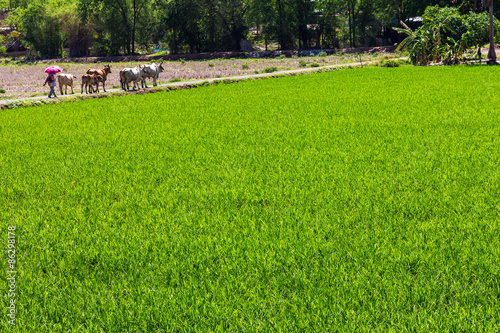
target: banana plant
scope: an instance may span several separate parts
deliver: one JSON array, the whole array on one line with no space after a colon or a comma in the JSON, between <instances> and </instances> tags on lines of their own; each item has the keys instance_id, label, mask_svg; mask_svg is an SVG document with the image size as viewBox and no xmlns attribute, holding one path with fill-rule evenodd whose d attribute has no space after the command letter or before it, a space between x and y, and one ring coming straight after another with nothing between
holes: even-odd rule
<instances>
[{"instance_id":1,"label":"banana plant","mask_svg":"<svg viewBox=\"0 0 500 333\"><path fill-rule=\"evenodd\" d=\"M396 51L405 50L409 52L411 61L415 64L424 65L429 62L428 54L429 54L430 37L425 32L420 29L414 31L403 22L401 22L404 28L394 28L398 33L402 33L408 36L400 43L396 49Z\"/></svg>"}]
</instances>

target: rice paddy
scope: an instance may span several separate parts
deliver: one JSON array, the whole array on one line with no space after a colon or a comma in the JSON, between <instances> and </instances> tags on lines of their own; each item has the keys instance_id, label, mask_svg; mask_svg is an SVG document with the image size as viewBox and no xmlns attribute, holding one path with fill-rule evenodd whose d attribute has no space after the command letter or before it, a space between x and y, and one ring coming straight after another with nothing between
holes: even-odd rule
<instances>
[{"instance_id":1,"label":"rice paddy","mask_svg":"<svg viewBox=\"0 0 500 333\"><path fill-rule=\"evenodd\" d=\"M1 331L28 332L492 332L500 330L500 229L500 99L497 67L464 66L456 67L434 67L366 68L204 87L193 89L0 111L0 214L5 254L1 266L4 272L9 271L7 229L15 227L16 260L15 327L3 316ZM6 282L2 306L7 309L11 300Z\"/></svg>"}]
</instances>

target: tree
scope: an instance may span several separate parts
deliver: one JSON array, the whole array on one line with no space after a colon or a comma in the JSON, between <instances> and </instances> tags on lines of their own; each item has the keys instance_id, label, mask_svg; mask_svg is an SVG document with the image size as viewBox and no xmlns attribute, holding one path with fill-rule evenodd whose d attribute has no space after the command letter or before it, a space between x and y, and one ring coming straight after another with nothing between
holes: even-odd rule
<instances>
[{"instance_id":1,"label":"tree","mask_svg":"<svg viewBox=\"0 0 500 333\"><path fill-rule=\"evenodd\" d=\"M341 11L342 5L342 0L319 0L316 7L319 13L319 16L317 21L319 28L320 39L323 38L322 45L327 44L328 47L335 47L338 43L338 37L339 19L337 14Z\"/></svg>"},{"instance_id":2,"label":"tree","mask_svg":"<svg viewBox=\"0 0 500 333\"><path fill-rule=\"evenodd\" d=\"M240 42L243 37L245 32L248 28L244 19L246 13L249 8L249 0L202 0L201 2L204 7L212 13L216 14L219 18L222 25L231 39L232 49L234 51L240 51Z\"/></svg>"},{"instance_id":3,"label":"tree","mask_svg":"<svg viewBox=\"0 0 500 333\"><path fill-rule=\"evenodd\" d=\"M166 35L172 53L179 53L183 44L187 44L190 53L201 52L201 25L200 21L202 16L202 9L196 1L192 0L172 0L168 1L162 0L161 5L164 10L163 17L163 22L170 33Z\"/></svg>"},{"instance_id":4,"label":"tree","mask_svg":"<svg viewBox=\"0 0 500 333\"><path fill-rule=\"evenodd\" d=\"M95 46L100 55L105 48L107 55L117 55L122 47L127 54L135 53L137 33L137 30L141 25L145 19L144 12L148 7L151 0L78 0L79 11L82 18L82 22L89 20L88 24L94 27L96 33Z\"/></svg>"},{"instance_id":5,"label":"tree","mask_svg":"<svg viewBox=\"0 0 500 333\"><path fill-rule=\"evenodd\" d=\"M309 48L309 32L308 25L314 23L314 3L310 0L295 0L290 2L290 4L294 10L295 18L296 30L299 43L299 48Z\"/></svg>"},{"instance_id":6,"label":"tree","mask_svg":"<svg viewBox=\"0 0 500 333\"><path fill-rule=\"evenodd\" d=\"M488 56L490 65L491 64L497 64L496 59L496 54L494 44L494 21L493 4L493 0L483 0L483 5L489 9L489 49Z\"/></svg>"},{"instance_id":7,"label":"tree","mask_svg":"<svg viewBox=\"0 0 500 333\"><path fill-rule=\"evenodd\" d=\"M18 29L23 35L23 43L35 50L42 56L47 57L59 57L62 53L62 48L63 44L61 32L61 27L60 23L56 17L50 14L50 6L47 10L47 7L40 4L30 4L25 8L17 8L12 16L17 21Z\"/></svg>"},{"instance_id":8,"label":"tree","mask_svg":"<svg viewBox=\"0 0 500 333\"><path fill-rule=\"evenodd\" d=\"M114 26L117 20L123 29L124 29L120 35L125 39L126 44L125 46L127 54L135 53L136 30L143 10L146 6L149 0L104 0L107 7L111 9L111 15L109 18Z\"/></svg>"}]
</instances>

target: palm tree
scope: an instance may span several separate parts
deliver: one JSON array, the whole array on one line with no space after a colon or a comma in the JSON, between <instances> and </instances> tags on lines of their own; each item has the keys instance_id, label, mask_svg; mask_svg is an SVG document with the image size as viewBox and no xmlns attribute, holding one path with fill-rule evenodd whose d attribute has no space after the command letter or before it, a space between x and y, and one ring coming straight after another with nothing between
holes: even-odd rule
<instances>
[{"instance_id":1,"label":"palm tree","mask_svg":"<svg viewBox=\"0 0 500 333\"><path fill-rule=\"evenodd\" d=\"M493 5L493 0L483 0L483 6L487 7L489 8L490 24L490 42L488 56L489 60L488 63L491 64L497 64L496 59L496 54L494 44L494 26Z\"/></svg>"}]
</instances>

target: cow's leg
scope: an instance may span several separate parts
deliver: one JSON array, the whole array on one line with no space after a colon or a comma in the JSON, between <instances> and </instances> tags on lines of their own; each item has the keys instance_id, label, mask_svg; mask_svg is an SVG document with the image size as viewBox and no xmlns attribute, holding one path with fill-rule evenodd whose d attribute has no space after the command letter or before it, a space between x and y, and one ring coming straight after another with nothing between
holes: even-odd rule
<instances>
[{"instance_id":1,"label":"cow's leg","mask_svg":"<svg viewBox=\"0 0 500 333\"><path fill-rule=\"evenodd\" d=\"M74 94L73 88L73 84L72 82L71 89L72 94Z\"/></svg>"},{"instance_id":2,"label":"cow's leg","mask_svg":"<svg viewBox=\"0 0 500 333\"><path fill-rule=\"evenodd\" d=\"M105 87L105 81L104 79L102 83L103 85L103 91L106 92ZM97 86L98 86L98 85L97 84Z\"/></svg>"},{"instance_id":3,"label":"cow's leg","mask_svg":"<svg viewBox=\"0 0 500 333\"><path fill-rule=\"evenodd\" d=\"M81 94L83 94L83 90L84 84L82 81L81 90Z\"/></svg>"}]
</instances>

